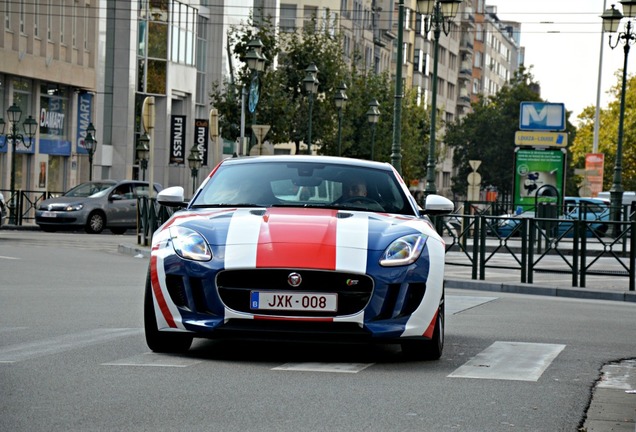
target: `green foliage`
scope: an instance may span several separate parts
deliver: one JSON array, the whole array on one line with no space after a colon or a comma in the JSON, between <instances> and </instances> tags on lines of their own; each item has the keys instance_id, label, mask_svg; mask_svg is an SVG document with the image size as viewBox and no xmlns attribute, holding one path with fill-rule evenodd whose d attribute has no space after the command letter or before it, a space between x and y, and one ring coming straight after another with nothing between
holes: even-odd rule
<instances>
[{"instance_id":1,"label":"green foliage","mask_svg":"<svg viewBox=\"0 0 636 432\"><path fill-rule=\"evenodd\" d=\"M599 132L598 153L605 154L604 163L603 190L609 190L612 186L618 138L618 131L620 112L620 102L622 83L622 69L616 72L616 83L609 92L615 99L611 101L605 109L601 109L599 116ZM636 190L636 77L630 76L627 81L625 96L624 129L622 149L622 183L624 190ZM593 148L595 106L588 106L578 117L580 123L576 137L573 141L571 148L573 157L572 166L583 169L585 165L585 155L592 152Z\"/></svg>"},{"instance_id":2,"label":"green foliage","mask_svg":"<svg viewBox=\"0 0 636 432\"><path fill-rule=\"evenodd\" d=\"M371 160L371 143L374 142L374 160L390 162L393 142L394 92L395 85L388 74L375 74L368 71L351 68L345 63L340 36L321 29L317 26L307 26L295 33L278 33L269 21L256 29L249 20L247 24L234 27L228 35L231 51L243 60L248 50L247 44L257 36L263 43L263 53L269 60L278 55L278 63L275 70L268 61L265 71L260 74L261 88L256 123L272 126L266 138L274 143L295 142L297 154L300 142L307 140L309 100L303 84L307 66L313 63L318 67L319 90L314 99L312 114L312 142L320 144L319 153L329 155L338 155L338 111L333 98L343 82L347 87L348 104L342 111L342 129L341 155ZM417 105L415 95L407 91L402 103L401 151L402 155L402 173L406 180L421 178L425 169L430 115L424 107ZM212 105L218 109L221 134L225 139L234 140L240 135L241 90L250 83L251 73L243 62L233 73L232 82L213 83L211 93ZM374 130L370 125L366 114L372 99L378 99L381 116ZM245 133L249 137L253 118L247 115Z\"/></svg>"}]
</instances>

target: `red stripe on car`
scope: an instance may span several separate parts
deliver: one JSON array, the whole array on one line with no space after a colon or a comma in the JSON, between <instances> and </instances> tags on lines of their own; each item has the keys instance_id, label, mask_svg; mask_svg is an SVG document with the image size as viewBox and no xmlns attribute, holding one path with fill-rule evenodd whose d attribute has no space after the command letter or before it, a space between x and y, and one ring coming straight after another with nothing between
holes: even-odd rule
<instances>
[{"instance_id":1,"label":"red stripe on car","mask_svg":"<svg viewBox=\"0 0 636 432\"><path fill-rule=\"evenodd\" d=\"M153 291L154 295L156 299L160 309L168 325L173 328L177 327L173 319L160 287L160 283L158 278L157 269L157 257L152 255L150 261L151 273L151 284Z\"/></svg>"},{"instance_id":2,"label":"red stripe on car","mask_svg":"<svg viewBox=\"0 0 636 432\"><path fill-rule=\"evenodd\" d=\"M336 244L337 210L309 209L270 208L264 217L260 230L256 258L256 267L284 267L335 270L336 264Z\"/></svg>"}]
</instances>

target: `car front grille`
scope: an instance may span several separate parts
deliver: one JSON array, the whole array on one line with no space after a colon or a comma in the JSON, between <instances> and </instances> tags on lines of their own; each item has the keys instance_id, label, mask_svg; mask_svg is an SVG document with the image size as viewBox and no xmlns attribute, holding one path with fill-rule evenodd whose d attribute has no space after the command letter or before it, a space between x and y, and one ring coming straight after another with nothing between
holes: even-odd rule
<instances>
[{"instance_id":1,"label":"car front grille","mask_svg":"<svg viewBox=\"0 0 636 432\"><path fill-rule=\"evenodd\" d=\"M216 282L220 298L227 307L240 312L253 313L250 307L250 291L304 292L311 293L334 293L338 295L338 312L302 311L272 311L262 310L257 313L265 315L323 317L354 314L361 311L368 303L371 297L373 289L373 281L369 276L350 273L313 270L270 269L257 269L253 270L226 270L219 273ZM302 278L302 283L296 287L292 287L288 282L291 273L298 273Z\"/></svg>"}]
</instances>

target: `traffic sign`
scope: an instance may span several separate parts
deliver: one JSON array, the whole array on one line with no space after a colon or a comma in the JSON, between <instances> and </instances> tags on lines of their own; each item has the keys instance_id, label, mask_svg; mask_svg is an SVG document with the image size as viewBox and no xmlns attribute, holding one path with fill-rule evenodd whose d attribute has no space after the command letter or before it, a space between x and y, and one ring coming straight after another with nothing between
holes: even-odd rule
<instances>
[{"instance_id":1,"label":"traffic sign","mask_svg":"<svg viewBox=\"0 0 636 432\"><path fill-rule=\"evenodd\" d=\"M528 145L533 146L556 147L566 147L568 143L568 135L564 132L549 132L527 131L517 131L515 134L515 145Z\"/></svg>"},{"instance_id":2,"label":"traffic sign","mask_svg":"<svg viewBox=\"0 0 636 432\"><path fill-rule=\"evenodd\" d=\"M565 107L563 103L524 102L521 102L520 111L520 130L527 130L552 131L565 131Z\"/></svg>"}]
</instances>

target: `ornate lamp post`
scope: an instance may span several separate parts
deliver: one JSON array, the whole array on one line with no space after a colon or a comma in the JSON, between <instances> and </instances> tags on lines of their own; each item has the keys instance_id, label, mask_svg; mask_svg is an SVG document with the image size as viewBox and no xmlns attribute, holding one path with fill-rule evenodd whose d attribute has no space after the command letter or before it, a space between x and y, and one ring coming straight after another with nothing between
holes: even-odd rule
<instances>
[{"instance_id":1,"label":"ornate lamp post","mask_svg":"<svg viewBox=\"0 0 636 432\"><path fill-rule=\"evenodd\" d=\"M319 82L317 78L318 69L315 64L312 63L306 70L306 75L303 81L305 89L308 93L309 97L309 110L308 125L307 148L307 154L311 154L312 132L312 114L314 98L314 94L317 94Z\"/></svg>"},{"instance_id":2,"label":"ornate lamp post","mask_svg":"<svg viewBox=\"0 0 636 432\"><path fill-rule=\"evenodd\" d=\"M610 9L605 10L601 17L603 21L604 31L610 33L609 44L612 49L616 48L621 41L624 46L624 61L622 73L622 81L617 142L613 180L612 186L610 190L611 216L611 221L620 221L623 195L622 176L622 151L624 128L626 85L628 54L630 50L630 46L636 40L636 36L633 31L630 19L636 17L636 0L621 0L620 2L623 7L623 14L612 5ZM628 18L624 32L619 32L614 43L612 43L611 33L616 33L618 29L620 22L623 17ZM613 226L615 234L620 234L620 226Z\"/></svg>"},{"instance_id":3,"label":"ornate lamp post","mask_svg":"<svg viewBox=\"0 0 636 432\"><path fill-rule=\"evenodd\" d=\"M377 99L373 99L369 104L369 108L366 114L369 123L372 129L371 148L371 160L374 160L374 152L375 134L377 123L380 117L380 112L378 108L379 106Z\"/></svg>"},{"instance_id":4,"label":"ornate lamp post","mask_svg":"<svg viewBox=\"0 0 636 432\"><path fill-rule=\"evenodd\" d=\"M87 132L86 136L84 140L85 147L88 155L89 161L89 181L92 181L93 175L93 158L96 148L97 144L97 140L94 138L96 130L94 126L91 122L87 128Z\"/></svg>"},{"instance_id":5,"label":"ornate lamp post","mask_svg":"<svg viewBox=\"0 0 636 432\"><path fill-rule=\"evenodd\" d=\"M148 162L150 151L149 145L150 139L147 133L145 133L139 137L138 142L135 149L137 158L139 161L140 167L142 171L142 180L145 181L145 173L148 166Z\"/></svg>"},{"instance_id":6,"label":"ornate lamp post","mask_svg":"<svg viewBox=\"0 0 636 432\"><path fill-rule=\"evenodd\" d=\"M342 112L346 106L348 99L346 93L347 85L343 82L336 93L334 99L335 105L338 111L338 156L342 155L341 147L342 139L341 133L342 131Z\"/></svg>"},{"instance_id":7,"label":"ornate lamp post","mask_svg":"<svg viewBox=\"0 0 636 432\"><path fill-rule=\"evenodd\" d=\"M426 16L425 29L426 33L433 29L434 47L433 72L431 90L432 88L432 101L429 148L425 194L433 194L437 192L435 184L435 174L436 160L435 156L436 144L436 124L437 102L438 57L439 49L439 41L442 30L445 35L449 35L452 18L453 20L457 14L462 0L417 0L418 11Z\"/></svg>"},{"instance_id":8,"label":"ornate lamp post","mask_svg":"<svg viewBox=\"0 0 636 432\"><path fill-rule=\"evenodd\" d=\"M245 56L245 60L251 72L251 78L248 95L248 109L252 116L252 125L256 124L256 112L260 96L260 81L259 74L264 70L266 59L262 53L262 49L264 45L260 39L257 38L252 40L247 44L248 50L247 54ZM255 141L255 137L252 133L252 145Z\"/></svg>"},{"instance_id":9,"label":"ornate lamp post","mask_svg":"<svg viewBox=\"0 0 636 432\"><path fill-rule=\"evenodd\" d=\"M193 197L196 190L196 185L198 174L198 172L202 165L202 157L196 145L193 145L191 149L190 153L187 159L188 159L189 168L191 169L192 183L192 191Z\"/></svg>"},{"instance_id":10,"label":"ornate lamp post","mask_svg":"<svg viewBox=\"0 0 636 432\"><path fill-rule=\"evenodd\" d=\"M10 125L10 132L6 136L5 145L7 140L11 142L12 147L11 170L10 189L11 193L10 202L10 224L16 224L17 220L16 210L17 210L15 193L16 157L16 147L19 140L27 149L32 145L32 141L37 129L37 123L30 114L23 123L23 127L29 142L19 131L19 123L21 118L22 112L21 108L15 103L7 110L7 114ZM4 119L0 119L1 134L4 134L4 130L5 124Z\"/></svg>"}]
</instances>

